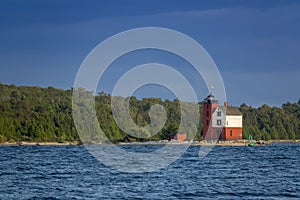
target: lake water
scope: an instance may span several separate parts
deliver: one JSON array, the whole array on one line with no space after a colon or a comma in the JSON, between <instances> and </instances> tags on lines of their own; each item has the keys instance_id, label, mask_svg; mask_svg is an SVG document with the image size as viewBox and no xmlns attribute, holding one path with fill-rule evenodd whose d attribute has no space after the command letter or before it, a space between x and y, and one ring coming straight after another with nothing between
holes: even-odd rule
<instances>
[{"instance_id":1,"label":"lake water","mask_svg":"<svg viewBox=\"0 0 300 200\"><path fill-rule=\"evenodd\" d=\"M241 147L215 147L205 158L198 158L199 147L190 147L186 153L174 163L167 168L156 172L135 174L116 171L104 166L88 153L83 146L0 146L0 199L129 199L133 198L148 199L265 199L300 199L300 144L276 144L271 146ZM124 147L133 151L141 148L145 150L153 148L149 146L129 146Z\"/></svg>"}]
</instances>

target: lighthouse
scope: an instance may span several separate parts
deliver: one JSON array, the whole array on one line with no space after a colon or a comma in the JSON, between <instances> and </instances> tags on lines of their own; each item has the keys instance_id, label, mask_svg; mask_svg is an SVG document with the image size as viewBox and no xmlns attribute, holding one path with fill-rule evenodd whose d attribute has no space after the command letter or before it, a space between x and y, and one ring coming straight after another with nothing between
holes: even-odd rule
<instances>
[{"instance_id":1,"label":"lighthouse","mask_svg":"<svg viewBox=\"0 0 300 200\"><path fill-rule=\"evenodd\" d=\"M203 104L203 138L207 140L219 140L217 139L226 140L242 140L242 114L237 107L229 107L228 102L224 102L224 106L220 106L218 100L215 99L214 95L211 93L204 99Z\"/></svg>"}]
</instances>

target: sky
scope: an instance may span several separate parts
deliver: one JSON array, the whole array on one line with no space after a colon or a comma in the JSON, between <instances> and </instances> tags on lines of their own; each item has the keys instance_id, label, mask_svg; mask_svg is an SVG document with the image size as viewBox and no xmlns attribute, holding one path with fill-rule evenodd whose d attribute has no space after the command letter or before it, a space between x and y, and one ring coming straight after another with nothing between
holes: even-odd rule
<instances>
[{"instance_id":1,"label":"sky","mask_svg":"<svg viewBox=\"0 0 300 200\"><path fill-rule=\"evenodd\" d=\"M262 1L236 1L232 0L222 1L188 1L160 0L142 1L135 0L119 1L114 0L106 1L81 0L77 1L53 0L49 1L29 0L25 1L3 0L0 4L0 82L6 84L25 85L46 87L51 86L64 89L70 89L73 85L78 69L85 58L99 43L116 34L129 29L144 27L162 27L172 29L183 33L194 39L204 47L216 64L222 76L225 85L227 98L230 105L240 105L244 103L255 107L265 104L273 106L280 106L287 101L294 102L299 101L300 65L300 1L279 0ZM196 76L190 65L173 55L163 52L149 50L130 54L119 59L109 68L99 83L99 89L111 94L112 89L119 77L135 65L154 61L170 65L187 77L194 84L199 99L203 99L209 93L201 77ZM154 96L171 99L176 96L165 88L145 86L134 93L139 97Z\"/></svg>"}]
</instances>

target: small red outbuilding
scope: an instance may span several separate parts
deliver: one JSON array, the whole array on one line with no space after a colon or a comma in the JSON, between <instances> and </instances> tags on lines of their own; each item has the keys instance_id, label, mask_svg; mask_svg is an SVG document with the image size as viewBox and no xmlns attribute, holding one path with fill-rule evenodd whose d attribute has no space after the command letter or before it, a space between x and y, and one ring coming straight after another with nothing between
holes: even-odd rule
<instances>
[{"instance_id":1,"label":"small red outbuilding","mask_svg":"<svg viewBox=\"0 0 300 200\"><path fill-rule=\"evenodd\" d=\"M182 132L178 132L176 133L170 134L169 136L169 140L186 141L187 137L187 134Z\"/></svg>"}]
</instances>

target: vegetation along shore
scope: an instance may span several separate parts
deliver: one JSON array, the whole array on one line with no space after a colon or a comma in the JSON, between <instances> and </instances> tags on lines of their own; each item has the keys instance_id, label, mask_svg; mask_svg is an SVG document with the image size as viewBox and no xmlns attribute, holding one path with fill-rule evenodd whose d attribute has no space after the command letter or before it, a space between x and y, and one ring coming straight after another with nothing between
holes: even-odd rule
<instances>
[{"instance_id":1,"label":"vegetation along shore","mask_svg":"<svg viewBox=\"0 0 300 200\"><path fill-rule=\"evenodd\" d=\"M72 113L72 90L62 90L51 87L45 88L38 87L20 86L0 84L0 143L4 144L43 145L75 145L80 144L80 140L73 122ZM148 113L151 106L155 104L161 104L166 109L167 115L167 120L163 128L156 135L146 139L133 137L119 129L113 117L111 110L111 96L102 92L95 97L97 116L102 129L113 143L121 143L159 141L168 139L169 134L177 131L180 121L180 103L177 99L173 100L162 100L159 98L145 98L140 100L135 97L130 97L130 114L132 118L138 125L143 126L147 125L150 121ZM237 107L243 115L243 139L247 139L249 135L252 135L254 140L260 141L298 141L300 138L300 100L297 102L286 102L280 107L272 107L265 105L255 108L244 103ZM198 130L189 130L197 133L194 140L201 141L202 123L202 113L199 114L200 118ZM202 111L202 102L199 103L200 111ZM142 130L143 134L150 134Z\"/></svg>"}]
</instances>

